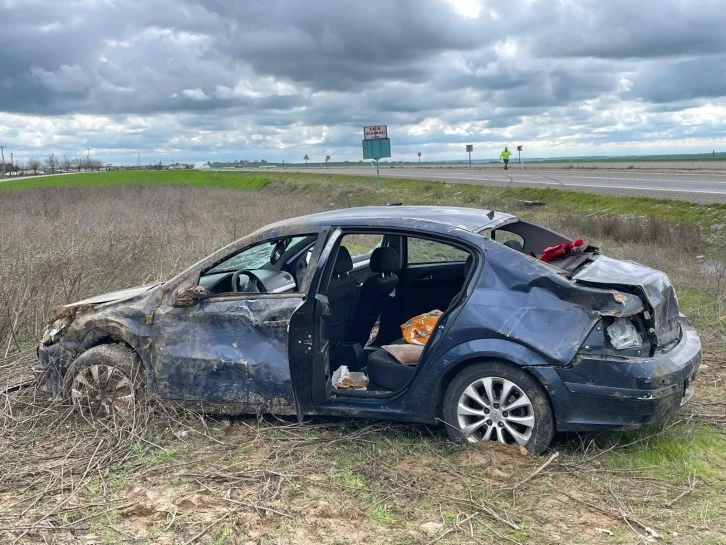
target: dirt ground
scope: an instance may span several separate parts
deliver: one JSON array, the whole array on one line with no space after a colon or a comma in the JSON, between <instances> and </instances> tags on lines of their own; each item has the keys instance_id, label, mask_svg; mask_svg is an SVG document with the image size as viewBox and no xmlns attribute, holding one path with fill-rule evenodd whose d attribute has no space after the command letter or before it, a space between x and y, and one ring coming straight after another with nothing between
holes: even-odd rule
<instances>
[{"instance_id":1,"label":"dirt ground","mask_svg":"<svg viewBox=\"0 0 726 545\"><path fill-rule=\"evenodd\" d=\"M666 426L638 434L609 434L557 437L550 452L536 458L519 449L495 444L463 446L450 444L441 428L343 420L312 420L301 425L292 420L205 417L168 404L152 403L132 423L86 422L59 402L52 402L29 388L0 396L0 470L0 543L226 543L233 544L438 543L723 543L726 538L724 491L726 410L722 402L696 402ZM708 464L666 455L655 469L649 460L631 467L622 461L667 448L674 439L691 442ZM723 385L724 357L710 359L698 386ZM2 373L11 372L25 358L2 362ZM707 424L712 441L702 445L701 428Z\"/></svg>"}]
</instances>

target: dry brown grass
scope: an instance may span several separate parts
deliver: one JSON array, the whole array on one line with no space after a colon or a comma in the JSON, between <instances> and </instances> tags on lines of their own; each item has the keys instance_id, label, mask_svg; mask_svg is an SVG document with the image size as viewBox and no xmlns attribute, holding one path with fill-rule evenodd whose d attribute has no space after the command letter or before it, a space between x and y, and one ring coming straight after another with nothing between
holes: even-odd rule
<instances>
[{"instance_id":1,"label":"dry brown grass","mask_svg":"<svg viewBox=\"0 0 726 545\"><path fill-rule=\"evenodd\" d=\"M457 543L628 543L717 544L726 539L722 445L726 414L720 396L725 370L716 327L698 401L680 415L681 421L638 434L587 435L561 438L553 445L557 458L522 456L518 450L492 446L461 447L448 443L441 428L332 420L305 423L245 418L212 420L168 404L151 402L130 422L89 424L65 406L27 389L0 396L0 543L218 543L222 544ZM0 207L0 387L11 384L26 371L35 356L28 350L54 306L105 291L169 277L203 256L259 226L275 220L347 203L328 189L324 203L313 194L279 195L269 192L145 186L53 189L3 194ZM604 232L544 211L536 218L574 236L581 231L612 256L635 259L668 272L699 319L710 320L723 300L723 279L698 264L694 255L646 238L619 243ZM441 524L437 534L425 532Z\"/></svg>"},{"instance_id":2,"label":"dry brown grass","mask_svg":"<svg viewBox=\"0 0 726 545\"><path fill-rule=\"evenodd\" d=\"M568 230L587 236L619 242L652 244L668 246L676 246L689 254L697 252L706 246L706 241L697 226L691 223L670 223L653 216L633 217L624 217L613 214L603 214L575 215L560 216L559 220L562 225L567 226Z\"/></svg>"},{"instance_id":3,"label":"dry brown grass","mask_svg":"<svg viewBox=\"0 0 726 545\"><path fill-rule=\"evenodd\" d=\"M314 201L269 193L147 185L141 186L82 188L51 188L17 192L4 192L0 203L0 356L22 349L29 339L37 338L52 309L58 304L69 303L94 294L169 278L220 247L272 221L309 213L320 209Z\"/></svg>"}]
</instances>

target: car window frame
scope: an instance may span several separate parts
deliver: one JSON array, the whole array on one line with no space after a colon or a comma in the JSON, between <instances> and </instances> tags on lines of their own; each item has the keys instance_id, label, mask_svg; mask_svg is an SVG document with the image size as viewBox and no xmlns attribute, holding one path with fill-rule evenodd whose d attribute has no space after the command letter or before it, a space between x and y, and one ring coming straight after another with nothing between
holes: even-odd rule
<instances>
[{"instance_id":1,"label":"car window frame","mask_svg":"<svg viewBox=\"0 0 726 545\"><path fill-rule=\"evenodd\" d=\"M239 248L199 270L195 275L195 285L200 285L201 278L223 262L252 248L263 244L270 243L287 238L304 237L298 244L309 238L316 237L311 245L305 245L301 248L293 251L291 255L284 259L285 254L293 249L289 247L285 251L277 263L282 263L281 267L267 270L282 271L282 266L294 256L306 252L311 248L313 249L305 274L302 279L298 279L298 287L296 291L281 293L259 292L237 292L231 291L211 294L204 300L227 299L234 297L248 298L252 296L257 297L304 297L310 289L310 282L314 271L310 271L310 262L317 265L320 253L319 247L324 243L327 237L327 231L308 231L303 233L277 234L268 238L261 238ZM226 274L232 272L228 270L210 274Z\"/></svg>"},{"instance_id":2,"label":"car window frame","mask_svg":"<svg viewBox=\"0 0 726 545\"><path fill-rule=\"evenodd\" d=\"M407 234L404 236L403 247L403 251L405 255L404 259L402 260L404 268L411 266L444 264L449 263L465 263L467 258L460 260L438 261L423 261L409 262L409 239L412 238L420 239L445 245L454 247L458 250L468 254L467 257L473 252L464 245L455 243L449 238L445 237L427 236L418 233L416 234Z\"/></svg>"}]
</instances>

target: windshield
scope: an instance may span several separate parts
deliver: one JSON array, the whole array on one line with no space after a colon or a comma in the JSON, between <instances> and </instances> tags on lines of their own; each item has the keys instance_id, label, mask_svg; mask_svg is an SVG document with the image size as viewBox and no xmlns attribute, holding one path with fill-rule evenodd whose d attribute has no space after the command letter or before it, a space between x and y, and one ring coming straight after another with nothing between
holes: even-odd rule
<instances>
[{"instance_id":1,"label":"windshield","mask_svg":"<svg viewBox=\"0 0 726 545\"><path fill-rule=\"evenodd\" d=\"M264 242L254 246L250 247L220 263L205 273L208 274L231 272L244 269L249 270L270 268L285 251L287 249L292 247L309 237L306 236L298 236Z\"/></svg>"}]
</instances>

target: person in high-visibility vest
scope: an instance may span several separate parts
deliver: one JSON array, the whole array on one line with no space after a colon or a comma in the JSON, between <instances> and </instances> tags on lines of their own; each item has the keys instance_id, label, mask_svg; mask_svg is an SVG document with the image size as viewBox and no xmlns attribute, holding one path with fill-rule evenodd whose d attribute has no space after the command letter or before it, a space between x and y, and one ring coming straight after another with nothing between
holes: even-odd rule
<instances>
[{"instance_id":1,"label":"person in high-visibility vest","mask_svg":"<svg viewBox=\"0 0 726 545\"><path fill-rule=\"evenodd\" d=\"M500 158L503 160L504 164L504 169L507 170L508 168L508 164L511 153L506 146L503 151L500 155Z\"/></svg>"}]
</instances>

